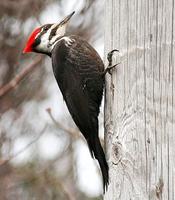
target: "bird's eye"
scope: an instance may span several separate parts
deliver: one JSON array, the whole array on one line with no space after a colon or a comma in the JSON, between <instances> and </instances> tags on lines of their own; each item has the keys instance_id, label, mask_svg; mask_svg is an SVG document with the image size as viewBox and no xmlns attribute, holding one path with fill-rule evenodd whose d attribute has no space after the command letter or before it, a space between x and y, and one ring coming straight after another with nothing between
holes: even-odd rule
<instances>
[{"instance_id":1,"label":"bird's eye","mask_svg":"<svg viewBox=\"0 0 175 200\"><path fill-rule=\"evenodd\" d=\"M45 31L47 31L49 27L47 26L46 26L42 29Z\"/></svg>"}]
</instances>

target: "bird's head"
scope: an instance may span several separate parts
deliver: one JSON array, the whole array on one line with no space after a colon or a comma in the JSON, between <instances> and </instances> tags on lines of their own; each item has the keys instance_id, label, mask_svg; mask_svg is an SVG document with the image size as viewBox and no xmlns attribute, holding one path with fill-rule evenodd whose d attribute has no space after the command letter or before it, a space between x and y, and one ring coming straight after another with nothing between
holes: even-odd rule
<instances>
[{"instance_id":1,"label":"bird's head","mask_svg":"<svg viewBox=\"0 0 175 200\"><path fill-rule=\"evenodd\" d=\"M67 25L70 19L75 12L72 12L72 13L64 18L60 23L52 24L46 24L34 30L29 37L25 47L23 51L23 53L34 52L36 52L50 55L51 52L56 42L60 39L65 35Z\"/></svg>"}]
</instances>

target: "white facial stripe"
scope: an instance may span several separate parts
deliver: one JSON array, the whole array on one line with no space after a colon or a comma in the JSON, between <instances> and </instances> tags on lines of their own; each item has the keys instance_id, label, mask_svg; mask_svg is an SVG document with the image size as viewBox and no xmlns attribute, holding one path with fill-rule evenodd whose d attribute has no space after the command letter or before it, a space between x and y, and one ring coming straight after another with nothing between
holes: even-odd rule
<instances>
[{"instance_id":1,"label":"white facial stripe","mask_svg":"<svg viewBox=\"0 0 175 200\"><path fill-rule=\"evenodd\" d=\"M65 34L66 29L66 25L62 25L64 26L59 27L56 32L55 37L54 35L50 41L50 45L53 45L57 39L59 37ZM53 24L55 25L52 25L51 29L54 29L57 25L58 24Z\"/></svg>"},{"instance_id":2,"label":"white facial stripe","mask_svg":"<svg viewBox=\"0 0 175 200\"><path fill-rule=\"evenodd\" d=\"M58 27L57 31L56 29L56 34L50 38L49 39L52 30L59 24L54 24L43 34L42 34L40 38L41 40L40 44L36 47L37 50L41 52L48 53L50 53L54 47L57 42L64 38L67 42L68 45L70 45L70 42L71 40L67 37L64 37L59 40L57 39L61 36L64 36L66 29L66 24L60 27ZM43 27L41 31L42 32L44 27ZM36 36L37 37L39 34ZM69 39L66 39L65 38L67 38Z\"/></svg>"},{"instance_id":3,"label":"white facial stripe","mask_svg":"<svg viewBox=\"0 0 175 200\"><path fill-rule=\"evenodd\" d=\"M67 25L65 24L63 25L57 29L56 34L63 35L65 34Z\"/></svg>"},{"instance_id":4,"label":"white facial stripe","mask_svg":"<svg viewBox=\"0 0 175 200\"><path fill-rule=\"evenodd\" d=\"M48 42L51 30L52 29L48 29L46 33L44 33L41 37L41 43L47 44Z\"/></svg>"},{"instance_id":5,"label":"white facial stripe","mask_svg":"<svg viewBox=\"0 0 175 200\"><path fill-rule=\"evenodd\" d=\"M49 53L50 52L49 45L49 41L50 43L49 39L50 33L52 29L50 28L43 34L42 34L40 38L41 40L40 44L37 46L37 50L42 51L40 52L45 52ZM44 28L44 26L41 31L42 32Z\"/></svg>"},{"instance_id":6,"label":"white facial stripe","mask_svg":"<svg viewBox=\"0 0 175 200\"><path fill-rule=\"evenodd\" d=\"M40 32L35 36L35 40L37 38L40 33Z\"/></svg>"}]
</instances>

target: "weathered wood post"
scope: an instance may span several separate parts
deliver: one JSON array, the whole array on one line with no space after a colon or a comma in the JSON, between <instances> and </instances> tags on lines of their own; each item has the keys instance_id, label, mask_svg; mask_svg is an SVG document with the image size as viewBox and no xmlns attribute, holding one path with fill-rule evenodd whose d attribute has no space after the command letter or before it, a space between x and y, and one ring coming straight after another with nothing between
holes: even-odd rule
<instances>
[{"instance_id":1,"label":"weathered wood post","mask_svg":"<svg viewBox=\"0 0 175 200\"><path fill-rule=\"evenodd\" d=\"M121 62L120 66L113 70L112 76L107 75L106 80L105 107L105 118L106 146L110 170L110 184L107 192L104 198L106 200L175 200L175 0L106 0L105 8L106 12L105 16L106 20L105 31L105 55L111 50L116 48L120 50L120 54L115 56L115 62Z\"/></svg>"}]
</instances>

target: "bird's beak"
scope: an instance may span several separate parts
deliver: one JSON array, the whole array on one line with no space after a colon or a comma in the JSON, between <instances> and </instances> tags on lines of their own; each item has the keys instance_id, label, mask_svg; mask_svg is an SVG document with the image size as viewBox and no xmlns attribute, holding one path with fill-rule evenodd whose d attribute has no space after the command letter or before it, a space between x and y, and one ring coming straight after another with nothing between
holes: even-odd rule
<instances>
[{"instance_id":1,"label":"bird's beak","mask_svg":"<svg viewBox=\"0 0 175 200\"><path fill-rule=\"evenodd\" d=\"M60 26L68 23L72 16L74 15L75 11L73 11L73 12L64 18L59 24Z\"/></svg>"},{"instance_id":2,"label":"bird's beak","mask_svg":"<svg viewBox=\"0 0 175 200\"><path fill-rule=\"evenodd\" d=\"M67 25L69 21L75 12L75 11L73 12L64 18L61 22L53 24L51 28L51 32L49 37L50 41L52 37L56 35L64 36L63 35L65 34Z\"/></svg>"},{"instance_id":3,"label":"bird's beak","mask_svg":"<svg viewBox=\"0 0 175 200\"><path fill-rule=\"evenodd\" d=\"M67 25L67 24L73 15L74 15L75 11L72 12L72 13L67 16L60 22L53 25L54 26L51 28L56 30L60 27Z\"/></svg>"}]
</instances>

